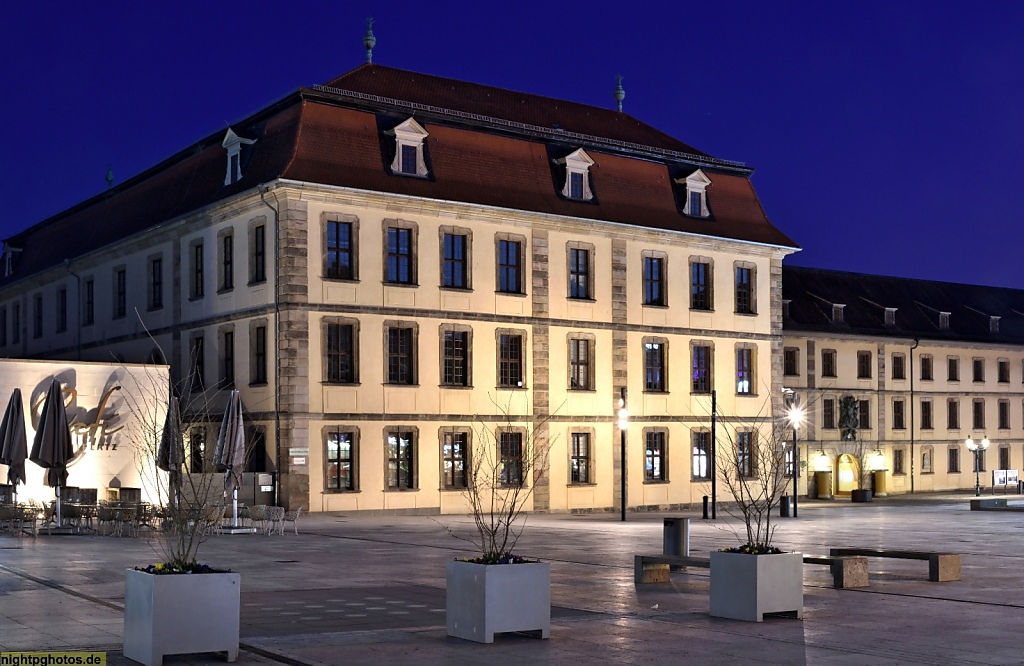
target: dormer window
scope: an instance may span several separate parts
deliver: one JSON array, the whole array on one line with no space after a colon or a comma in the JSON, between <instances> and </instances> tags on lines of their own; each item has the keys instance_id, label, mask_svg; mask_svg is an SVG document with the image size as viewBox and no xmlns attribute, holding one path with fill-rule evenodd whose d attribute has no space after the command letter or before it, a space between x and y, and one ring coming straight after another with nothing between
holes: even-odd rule
<instances>
[{"instance_id":1,"label":"dormer window","mask_svg":"<svg viewBox=\"0 0 1024 666\"><path fill-rule=\"evenodd\" d=\"M685 197L684 214L693 217L706 218L710 217L710 211L708 206L706 188L712 183L702 170L698 169L687 176L677 179L677 183L685 187Z\"/></svg>"},{"instance_id":2,"label":"dormer window","mask_svg":"<svg viewBox=\"0 0 1024 666\"><path fill-rule=\"evenodd\" d=\"M783 317L786 319L790 319L790 308L791 300L785 298L782 302Z\"/></svg>"},{"instance_id":3,"label":"dormer window","mask_svg":"<svg viewBox=\"0 0 1024 666\"><path fill-rule=\"evenodd\" d=\"M242 165L241 152L242 146L248 146L254 144L256 140L239 137L230 127L226 133L222 145L225 149L227 153L226 175L225 176L224 185L229 185L239 181L242 177Z\"/></svg>"},{"instance_id":4,"label":"dormer window","mask_svg":"<svg viewBox=\"0 0 1024 666\"><path fill-rule=\"evenodd\" d=\"M14 254L22 250L9 245L5 245L2 255L3 267L3 273L4 277L8 277L13 274L14 262Z\"/></svg>"},{"instance_id":5,"label":"dormer window","mask_svg":"<svg viewBox=\"0 0 1024 666\"><path fill-rule=\"evenodd\" d=\"M884 318L884 325L887 327L895 327L895 319L897 308L886 308Z\"/></svg>"},{"instance_id":6,"label":"dormer window","mask_svg":"<svg viewBox=\"0 0 1024 666\"><path fill-rule=\"evenodd\" d=\"M845 304L833 304L832 309L832 323L839 324L844 323L844 312Z\"/></svg>"},{"instance_id":7,"label":"dormer window","mask_svg":"<svg viewBox=\"0 0 1024 666\"><path fill-rule=\"evenodd\" d=\"M950 322L950 312L939 312L939 326L940 330L949 330Z\"/></svg>"},{"instance_id":8,"label":"dormer window","mask_svg":"<svg viewBox=\"0 0 1024 666\"><path fill-rule=\"evenodd\" d=\"M565 197L573 200L584 201L589 201L593 199L593 194L591 189L589 168L596 162L581 148L563 158L555 160L556 163L564 165L566 169L566 181L560 193Z\"/></svg>"},{"instance_id":9,"label":"dormer window","mask_svg":"<svg viewBox=\"0 0 1024 666\"><path fill-rule=\"evenodd\" d=\"M999 333L999 326L1000 316L989 316L989 323L990 333L995 334Z\"/></svg>"},{"instance_id":10,"label":"dormer window","mask_svg":"<svg viewBox=\"0 0 1024 666\"><path fill-rule=\"evenodd\" d=\"M424 145L428 134L424 128L412 118L409 118L386 133L395 138L395 157L391 165L392 174L418 177L424 177L428 176L424 155Z\"/></svg>"}]
</instances>

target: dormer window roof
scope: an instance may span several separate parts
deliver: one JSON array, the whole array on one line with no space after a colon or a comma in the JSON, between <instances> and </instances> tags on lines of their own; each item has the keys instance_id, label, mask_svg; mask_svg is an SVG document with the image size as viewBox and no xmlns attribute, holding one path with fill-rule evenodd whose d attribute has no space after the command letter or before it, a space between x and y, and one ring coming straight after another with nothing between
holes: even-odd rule
<instances>
[{"instance_id":1,"label":"dormer window roof","mask_svg":"<svg viewBox=\"0 0 1024 666\"><path fill-rule=\"evenodd\" d=\"M832 323L839 324L844 323L844 312L845 304L833 304L832 309Z\"/></svg>"},{"instance_id":2,"label":"dormer window roof","mask_svg":"<svg viewBox=\"0 0 1024 666\"><path fill-rule=\"evenodd\" d=\"M711 217L708 205L706 188L711 184L711 180L705 175L701 169L697 169L689 175L676 179L677 183L685 188L684 203L683 209L685 214L692 217L705 218Z\"/></svg>"},{"instance_id":3,"label":"dormer window roof","mask_svg":"<svg viewBox=\"0 0 1024 666\"><path fill-rule=\"evenodd\" d=\"M949 330L950 324L950 312L939 312L939 326L940 330Z\"/></svg>"},{"instance_id":4,"label":"dormer window roof","mask_svg":"<svg viewBox=\"0 0 1024 666\"><path fill-rule=\"evenodd\" d=\"M895 319L897 308L885 308L884 323L885 327L895 327Z\"/></svg>"},{"instance_id":5,"label":"dormer window roof","mask_svg":"<svg viewBox=\"0 0 1024 666\"><path fill-rule=\"evenodd\" d=\"M590 168L595 162L581 147L563 158L554 160L557 164L564 165L566 169L566 178L561 193L565 198L582 201L591 201L593 197L590 180Z\"/></svg>"},{"instance_id":6,"label":"dormer window roof","mask_svg":"<svg viewBox=\"0 0 1024 666\"><path fill-rule=\"evenodd\" d=\"M994 334L999 333L999 326L1000 316L989 316L989 323L990 333Z\"/></svg>"},{"instance_id":7,"label":"dormer window roof","mask_svg":"<svg viewBox=\"0 0 1024 666\"><path fill-rule=\"evenodd\" d=\"M3 266L3 276L8 277L13 274L14 262L14 257L15 253L20 252L22 248L17 248L5 243L2 254L1 254Z\"/></svg>"},{"instance_id":8,"label":"dormer window roof","mask_svg":"<svg viewBox=\"0 0 1024 666\"><path fill-rule=\"evenodd\" d=\"M395 156L391 165L392 174L416 177L428 177L428 172L424 156L424 145L429 133L413 118L411 117L385 133L395 138Z\"/></svg>"},{"instance_id":9,"label":"dormer window roof","mask_svg":"<svg viewBox=\"0 0 1024 666\"><path fill-rule=\"evenodd\" d=\"M255 140L238 136L231 128L228 128L221 146L226 149L227 155L226 171L224 185L229 185L239 181L242 177L242 165L241 152L242 146L248 146L254 144Z\"/></svg>"}]
</instances>

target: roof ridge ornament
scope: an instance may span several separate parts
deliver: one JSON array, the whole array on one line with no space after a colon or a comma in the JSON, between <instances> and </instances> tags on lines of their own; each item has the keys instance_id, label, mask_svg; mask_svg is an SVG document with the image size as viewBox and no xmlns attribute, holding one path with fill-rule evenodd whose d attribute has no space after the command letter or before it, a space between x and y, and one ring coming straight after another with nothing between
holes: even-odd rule
<instances>
[{"instance_id":1,"label":"roof ridge ornament","mask_svg":"<svg viewBox=\"0 0 1024 666\"><path fill-rule=\"evenodd\" d=\"M622 86L623 75L617 75L616 78L617 85L614 94L617 105L617 111L621 113L623 110L623 101L625 97L625 92Z\"/></svg>"},{"instance_id":2,"label":"roof ridge ornament","mask_svg":"<svg viewBox=\"0 0 1024 666\"><path fill-rule=\"evenodd\" d=\"M367 29L363 39L363 43L366 50L366 63L372 64L372 53L376 43L376 39L372 31L372 27L374 20L371 16L366 19Z\"/></svg>"},{"instance_id":3,"label":"roof ridge ornament","mask_svg":"<svg viewBox=\"0 0 1024 666\"><path fill-rule=\"evenodd\" d=\"M108 163L108 170L105 177L108 191L112 187L114 180L114 176L112 170L112 163Z\"/></svg>"}]
</instances>

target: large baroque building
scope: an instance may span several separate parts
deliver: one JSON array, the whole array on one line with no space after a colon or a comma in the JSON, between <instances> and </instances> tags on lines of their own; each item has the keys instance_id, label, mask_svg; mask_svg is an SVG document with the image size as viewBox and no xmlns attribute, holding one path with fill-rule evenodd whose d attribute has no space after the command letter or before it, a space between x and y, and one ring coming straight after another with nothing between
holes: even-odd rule
<instances>
[{"instance_id":1,"label":"large baroque building","mask_svg":"<svg viewBox=\"0 0 1024 666\"><path fill-rule=\"evenodd\" d=\"M751 168L705 154L621 112L368 64L322 85L303 89L174 155L147 171L4 241L0 277L0 356L168 363L186 403L222 405L227 387L240 390L251 430L253 470L277 473L280 504L320 511L360 510L464 511L467 470L476 455L502 457L504 473L516 476L518 453L532 441L550 452L533 477L533 510L565 511L618 508L624 473L629 507L668 507L698 502L708 491L711 395L717 393L720 432L769 418L783 379L782 262L797 246L769 222L751 185ZM190 433L190 465L200 471L212 452L213 427ZM625 467L620 458L616 414L625 388L630 418Z\"/></svg>"},{"instance_id":2,"label":"large baroque building","mask_svg":"<svg viewBox=\"0 0 1024 666\"><path fill-rule=\"evenodd\" d=\"M830 471L832 475L805 475L801 487L814 495L847 494L859 485L858 442L864 442L865 471L879 470L877 491L900 493L975 487L975 455L966 447L966 440L991 442L988 449L979 454L981 484L990 486L993 470L1020 470L1024 463L1024 291L1019 290L888 277L787 266L783 275L783 386L796 392L807 408L807 420L800 435L802 458L812 471ZM843 423L844 400L848 404L853 428ZM843 439L853 429L855 440ZM816 488L819 480L832 486ZM875 478L864 478L867 489Z\"/></svg>"}]
</instances>

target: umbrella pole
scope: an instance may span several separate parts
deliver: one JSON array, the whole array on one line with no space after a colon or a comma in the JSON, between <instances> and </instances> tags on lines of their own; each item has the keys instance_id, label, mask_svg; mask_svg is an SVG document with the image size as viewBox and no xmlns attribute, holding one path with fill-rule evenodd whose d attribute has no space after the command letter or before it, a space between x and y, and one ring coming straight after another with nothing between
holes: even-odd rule
<instances>
[{"instance_id":1,"label":"umbrella pole","mask_svg":"<svg viewBox=\"0 0 1024 666\"><path fill-rule=\"evenodd\" d=\"M238 508L237 487L234 487L232 492L233 496L233 512L232 527L237 528L238 526Z\"/></svg>"},{"instance_id":2,"label":"umbrella pole","mask_svg":"<svg viewBox=\"0 0 1024 666\"><path fill-rule=\"evenodd\" d=\"M57 485L55 489L56 495L56 525L58 528L62 525L61 508L61 487Z\"/></svg>"}]
</instances>

